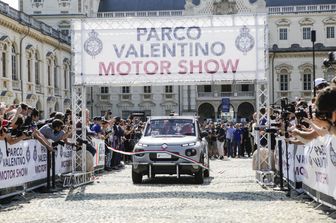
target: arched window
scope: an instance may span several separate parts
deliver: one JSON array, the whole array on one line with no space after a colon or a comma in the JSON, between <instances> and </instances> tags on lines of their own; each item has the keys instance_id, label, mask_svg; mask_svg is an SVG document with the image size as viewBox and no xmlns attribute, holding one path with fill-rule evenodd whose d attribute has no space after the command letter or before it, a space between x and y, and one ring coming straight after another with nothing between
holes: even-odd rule
<instances>
[{"instance_id":1,"label":"arched window","mask_svg":"<svg viewBox=\"0 0 336 223\"><path fill-rule=\"evenodd\" d=\"M312 74L311 69L308 69L308 68L304 70L303 75L303 90L311 90L312 88Z\"/></svg>"},{"instance_id":2,"label":"arched window","mask_svg":"<svg viewBox=\"0 0 336 223\"><path fill-rule=\"evenodd\" d=\"M12 45L11 54L11 59L12 75L12 80L18 80L17 69L17 59L16 50L14 46L15 45Z\"/></svg>"},{"instance_id":3,"label":"arched window","mask_svg":"<svg viewBox=\"0 0 336 223\"><path fill-rule=\"evenodd\" d=\"M35 83L36 85L40 85L40 67L39 54L37 50L35 53Z\"/></svg>"}]
</instances>

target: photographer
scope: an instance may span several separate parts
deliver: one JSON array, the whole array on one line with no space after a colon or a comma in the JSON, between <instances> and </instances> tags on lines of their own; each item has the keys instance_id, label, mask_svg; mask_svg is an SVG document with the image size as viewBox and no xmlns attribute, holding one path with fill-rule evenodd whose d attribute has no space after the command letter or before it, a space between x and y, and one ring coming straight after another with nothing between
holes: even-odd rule
<instances>
[{"instance_id":1,"label":"photographer","mask_svg":"<svg viewBox=\"0 0 336 223\"><path fill-rule=\"evenodd\" d=\"M39 130L42 135L47 139L49 139L57 143L54 144L54 145L61 141L63 141L67 142L68 135L70 134L70 130L69 127L66 131L62 130L64 129L64 124L62 120L56 119L54 120L53 120L51 124L47 124L45 125Z\"/></svg>"},{"instance_id":2,"label":"photographer","mask_svg":"<svg viewBox=\"0 0 336 223\"><path fill-rule=\"evenodd\" d=\"M5 142L11 144L9 145L15 144L23 140L31 139L31 137L24 134L22 134L19 136L14 135L14 136L8 133L6 128L2 126L0 126L0 140L4 140ZM0 118L1 123L3 122L2 118L1 120Z\"/></svg>"},{"instance_id":3,"label":"photographer","mask_svg":"<svg viewBox=\"0 0 336 223\"><path fill-rule=\"evenodd\" d=\"M324 128L331 134L336 135L336 99L336 87L332 86L324 89L319 93L317 97L315 107L316 105L316 110L315 114L316 118L322 120L325 124Z\"/></svg>"}]
</instances>

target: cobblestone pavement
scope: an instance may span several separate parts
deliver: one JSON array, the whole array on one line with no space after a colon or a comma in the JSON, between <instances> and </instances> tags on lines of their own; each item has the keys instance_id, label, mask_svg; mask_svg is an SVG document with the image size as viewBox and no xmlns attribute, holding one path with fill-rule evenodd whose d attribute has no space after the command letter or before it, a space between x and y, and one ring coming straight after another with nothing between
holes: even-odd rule
<instances>
[{"instance_id":1,"label":"cobblestone pavement","mask_svg":"<svg viewBox=\"0 0 336 223\"><path fill-rule=\"evenodd\" d=\"M30 193L26 195L26 200L14 201L0 208L0 222L8 222L12 223L19 222L25 223L56 222L112 222L116 223L123 222L156 222L188 222L192 223L197 222L259 222L300 222L304 223L311 222L318 223L335 222L335 220L327 216L325 212L316 209L306 201L286 197L284 192L276 192L271 189L264 189L255 183L254 173L251 169L251 159L234 159L229 161L216 160L211 162L212 171L210 176L203 185L196 185L190 182L191 178L187 177L177 180L173 177L169 176L152 180L145 180L142 185L133 185L131 181L131 167L127 166L121 171L109 173L99 177L95 183L72 191L66 190L52 194L36 194Z\"/></svg>"}]
</instances>

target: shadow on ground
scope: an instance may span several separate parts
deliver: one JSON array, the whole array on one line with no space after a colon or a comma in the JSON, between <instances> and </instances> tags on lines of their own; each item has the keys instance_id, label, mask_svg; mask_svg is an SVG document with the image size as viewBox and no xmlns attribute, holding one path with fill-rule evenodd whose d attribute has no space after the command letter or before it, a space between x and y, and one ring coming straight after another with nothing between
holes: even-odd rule
<instances>
[{"instance_id":1,"label":"shadow on ground","mask_svg":"<svg viewBox=\"0 0 336 223\"><path fill-rule=\"evenodd\" d=\"M262 202L266 201L289 200L283 194L283 196L278 193L266 191L256 192L199 192L177 191L169 191L165 192L151 192L129 193L87 193L83 194L83 193L72 194L67 197L67 201L90 200L128 200L132 199L136 200L141 199L165 199L169 198L188 199L192 198L197 199L220 200L241 201L258 201Z\"/></svg>"}]
</instances>

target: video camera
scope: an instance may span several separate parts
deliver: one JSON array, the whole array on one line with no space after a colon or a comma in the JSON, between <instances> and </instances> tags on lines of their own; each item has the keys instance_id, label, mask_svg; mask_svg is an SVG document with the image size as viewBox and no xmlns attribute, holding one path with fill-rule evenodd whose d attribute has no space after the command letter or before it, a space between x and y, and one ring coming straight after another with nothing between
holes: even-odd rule
<instances>
[{"instance_id":1,"label":"video camera","mask_svg":"<svg viewBox=\"0 0 336 223\"><path fill-rule=\"evenodd\" d=\"M295 106L292 104L288 103L288 98L281 98L281 115L282 119L287 120L289 115L289 114L294 113L295 113Z\"/></svg>"},{"instance_id":2,"label":"video camera","mask_svg":"<svg viewBox=\"0 0 336 223\"><path fill-rule=\"evenodd\" d=\"M323 65L328 68L335 64L336 66L336 59L335 61L336 56L336 52L329 52L328 55L328 59L324 59Z\"/></svg>"}]
</instances>

